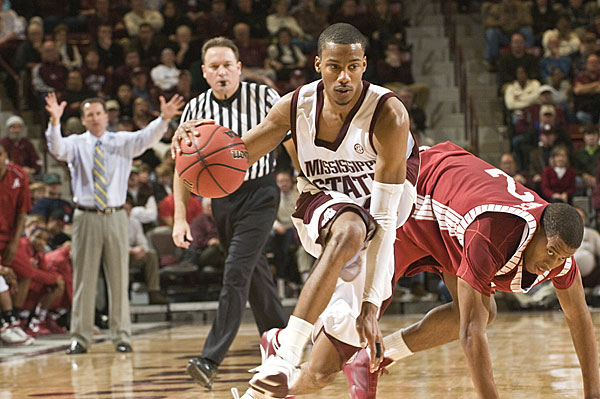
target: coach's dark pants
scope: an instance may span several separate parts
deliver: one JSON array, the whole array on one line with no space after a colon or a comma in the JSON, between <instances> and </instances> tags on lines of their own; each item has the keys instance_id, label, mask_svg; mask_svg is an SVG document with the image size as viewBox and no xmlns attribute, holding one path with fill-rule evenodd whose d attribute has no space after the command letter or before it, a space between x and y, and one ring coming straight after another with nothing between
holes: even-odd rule
<instances>
[{"instance_id":1,"label":"coach's dark pants","mask_svg":"<svg viewBox=\"0 0 600 399\"><path fill-rule=\"evenodd\" d=\"M286 319L270 270L263 252L263 248L267 240L277 213L280 197L280 193L271 175L260 179L244 183L240 189L230 196L212 200L212 208L221 243L227 252L224 268L223 285L220 295L218 309L211 329L205 343L202 356L218 364L222 362L239 329L247 299L250 304L260 333L275 327L285 327Z\"/></svg>"}]
</instances>

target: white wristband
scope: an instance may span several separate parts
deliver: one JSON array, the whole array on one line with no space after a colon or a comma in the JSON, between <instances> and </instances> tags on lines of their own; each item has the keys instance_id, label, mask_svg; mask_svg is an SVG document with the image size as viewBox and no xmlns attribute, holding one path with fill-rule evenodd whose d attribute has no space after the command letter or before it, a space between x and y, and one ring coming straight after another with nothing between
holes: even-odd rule
<instances>
[{"instance_id":1,"label":"white wristband","mask_svg":"<svg viewBox=\"0 0 600 399\"><path fill-rule=\"evenodd\" d=\"M371 196L370 212L378 224L378 229L367 249L366 258L366 277L363 295L363 301L368 301L379 307L383 301L391 295L392 291L391 281L394 273L394 250L393 246L396 234L397 212L404 189L404 184L391 184L374 181Z\"/></svg>"}]
</instances>

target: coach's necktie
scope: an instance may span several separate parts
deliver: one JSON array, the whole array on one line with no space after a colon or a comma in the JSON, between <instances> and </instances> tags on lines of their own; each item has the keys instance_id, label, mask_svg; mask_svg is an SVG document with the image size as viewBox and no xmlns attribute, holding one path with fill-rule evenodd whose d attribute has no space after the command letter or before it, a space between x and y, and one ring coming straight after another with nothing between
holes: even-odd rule
<instances>
[{"instance_id":1,"label":"coach's necktie","mask_svg":"<svg viewBox=\"0 0 600 399\"><path fill-rule=\"evenodd\" d=\"M94 152L93 178L94 182L94 201L96 208L102 211L106 209L108 201L107 190L107 183L103 150L102 150L100 141L98 140L95 145Z\"/></svg>"}]
</instances>

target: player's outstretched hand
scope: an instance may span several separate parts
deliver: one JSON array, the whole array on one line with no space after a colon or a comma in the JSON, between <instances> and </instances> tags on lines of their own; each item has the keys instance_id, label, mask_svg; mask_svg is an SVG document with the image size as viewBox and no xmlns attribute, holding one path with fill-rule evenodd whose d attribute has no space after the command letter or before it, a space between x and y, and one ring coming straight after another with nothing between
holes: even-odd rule
<instances>
[{"instance_id":1,"label":"player's outstretched hand","mask_svg":"<svg viewBox=\"0 0 600 399\"><path fill-rule=\"evenodd\" d=\"M174 244L179 247L185 248L189 248L190 244L193 239L190 227L186 220L181 221L175 220L174 222L172 236Z\"/></svg>"},{"instance_id":2,"label":"player's outstretched hand","mask_svg":"<svg viewBox=\"0 0 600 399\"><path fill-rule=\"evenodd\" d=\"M183 123L178 127L173 136L171 146L171 155L174 160L177 154L178 156L181 151L180 144L181 140L185 140L186 144L191 145L193 137L201 135L196 128L198 126L208 124L215 124L215 121L210 119L201 119L197 120L190 120Z\"/></svg>"},{"instance_id":3,"label":"player's outstretched hand","mask_svg":"<svg viewBox=\"0 0 600 399\"><path fill-rule=\"evenodd\" d=\"M168 120L177 115L180 115L182 111L180 109L184 106L185 102L184 103L184 98L180 95L174 94L168 102L167 102L163 96L159 96L160 105L160 109L163 119Z\"/></svg>"},{"instance_id":4,"label":"player's outstretched hand","mask_svg":"<svg viewBox=\"0 0 600 399\"><path fill-rule=\"evenodd\" d=\"M59 124L65 108L67 104L67 101L58 102L55 92L50 92L45 98L45 110L49 113L50 117L51 124L55 126Z\"/></svg>"},{"instance_id":5,"label":"player's outstretched hand","mask_svg":"<svg viewBox=\"0 0 600 399\"><path fill-rule=\"evenodd\" d=\"M372 373L377 371L383 359L384 353L383 339L377 318L378 307L369 302L363 302L361 312L356 321L356 326L359 336L361 344L364 348L368 345L370 353L370 372Z\"/></svg>"}]
</instances>

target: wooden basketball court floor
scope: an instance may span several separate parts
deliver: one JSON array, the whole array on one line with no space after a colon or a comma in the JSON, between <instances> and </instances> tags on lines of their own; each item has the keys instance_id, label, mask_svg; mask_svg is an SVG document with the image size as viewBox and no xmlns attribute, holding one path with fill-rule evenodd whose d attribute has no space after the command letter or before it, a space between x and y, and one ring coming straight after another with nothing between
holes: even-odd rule
<instances>
[{"instance_id":1,"label":"wooden basketball court floor","mask_svg":"<svg viewBox=\"0 0 600 399\"><path fill-rule=\"evenodd\" d=\"M0 399L50 398L69 399L73 398L126 399L195 398L218 399L231 398L230 389L233 385L243 392L250 376L246 371L259 363L258 336L255 326L250 323L244 323L226 359L222 365L212 391L208 391L193 382L184 371L188 359L200 353L209 325L173 325L161 330L133 336L134 353L118 355L110 342L95 344L87 354L70 356L64 355L64 345L52 353L15 357L0 363ZM551 398L582 398L583 394L580 370L563 315L558 312L537 313L501 313L488 331L496 379L501 397L514 399ZM453 399L476 398L460 344L455 343L413 355L390 368L391 374L381 378L378 398ZM345 378L340 374L332 386L305 398L341 399L349 397ZM393 315L382 319L382 331L386 334L415 321L421 317ZM593 313L594 324L600 330L600 313Z\"/></svg>"}]
</instances>

